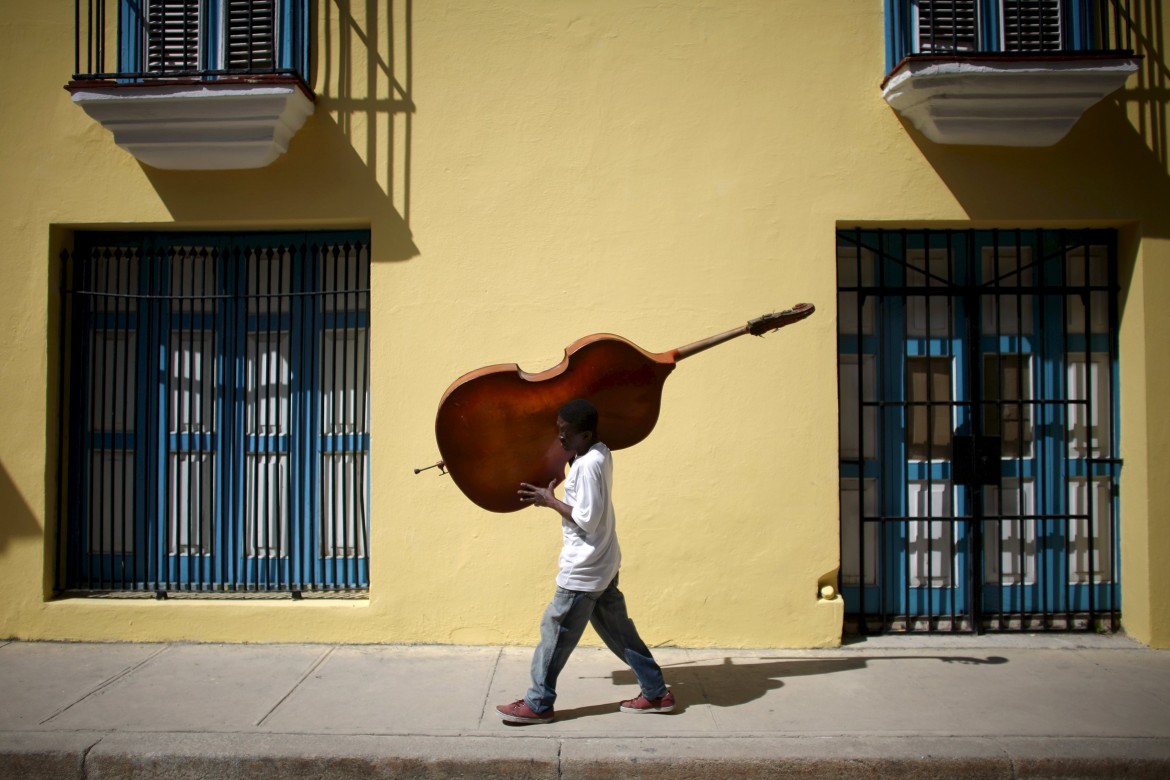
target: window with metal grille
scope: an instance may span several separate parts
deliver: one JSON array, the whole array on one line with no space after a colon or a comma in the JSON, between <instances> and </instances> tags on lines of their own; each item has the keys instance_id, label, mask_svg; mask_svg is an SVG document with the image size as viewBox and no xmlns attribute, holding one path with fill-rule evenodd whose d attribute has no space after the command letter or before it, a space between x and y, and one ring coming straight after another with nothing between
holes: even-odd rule
<instances>
[{"instance_id":1,"label":"window with metal grille","mask_svg":"<svg viewBox=\"0 0 1170 780\"><path fill-rule=\"evenodd\" d=\"M82 234L63 259L61 445L64 568L57 584L64 590L225 591L276 591L353 590L367 587L369 542L369 234L348 232L297 234Z\"/></svg>"},{"instance_id":2,"label":"window with metal grille","mask_svg":"<svg viewBox=\"0 0 1170 780\"><path fill-rule=\"evenodd\" d=\"M886 0L887 66L892 69L904 56L923 54L935 55L952 53L957 55L999 53L1026 55L1056 52L1128 50L1132 46L1126 20L1130 18L1130 0Z\"/></svg>"},{"instance_id":3,"label":"window with metal grille","mask_svg":"<svg viewBox=\"0 0 1170 780\"><path fill-rule=\"evenodd\" d=\"M290 70L301 71L306 58L307 44L305 39L307 4L296 0L122 0L120 72L158 76L191 76L280 73Z\"/></svg>"},{"instance_id":4,"label":"window with metal grille","mask_svg":"<svg viewBox=\"0 0 1170 780\"><path fill-rule=\"evenodd\" d=\"M1062 0L998 0L990 3L986 0L915 0L913 8L917 34L917 49L918 53L967 52L998 49L1004 52L1031 53L1062 49ZM984 20L999 30L998 41L980 45L980 20Z\"/></svg>"}]
</instances>

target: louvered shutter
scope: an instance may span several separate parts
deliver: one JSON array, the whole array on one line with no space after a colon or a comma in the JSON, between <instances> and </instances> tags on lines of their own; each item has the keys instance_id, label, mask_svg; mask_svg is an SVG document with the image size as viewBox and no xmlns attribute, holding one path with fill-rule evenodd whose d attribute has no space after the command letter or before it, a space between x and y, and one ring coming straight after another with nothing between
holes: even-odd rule
<instances>
[{"instance_id":1,"label":"louvered shutter","mask_svg":"<svg viewBox=\"0 0 1170 780\"><path fill-rule=\"evenodd\" d=\"M977 47L977 0L916 0L918 53L975 51Z\"/></svg>"},{"instance_id":2,"label":"louvered shutter","mask_svg":"<svg viewBox=\"0 0 1170 780\"><path fill-rule=\"evenodd\" d=\"M1062 48L1061 33L1061 17L1060 0L1003 0L1002 7L1003 33L1003 42L1004 50L1010 52L1037 52L1058 50Z\"/></svg>"},{"instance_id":3,"label":"louvered shutter","mask_svg":"<svg viewBox=\"0 0 1170 780\"><path fill-rule=\"evenodd\" d=\"M227 28L226 65L229 70L272 70L275 66L276 0L227 0Z\"/></svg>"},{"instance_id":4,"label":"louvered shutter","mask_svg":"<svg viewBox=\"0 0 1170 780\"><path fill-rule=\"evenodd\" d=\"M152 73L174 73L200 70L199 53L200 30L202 26L199 0L149 0L147 7L147 70Z\"/></svg>"}]
</instances>

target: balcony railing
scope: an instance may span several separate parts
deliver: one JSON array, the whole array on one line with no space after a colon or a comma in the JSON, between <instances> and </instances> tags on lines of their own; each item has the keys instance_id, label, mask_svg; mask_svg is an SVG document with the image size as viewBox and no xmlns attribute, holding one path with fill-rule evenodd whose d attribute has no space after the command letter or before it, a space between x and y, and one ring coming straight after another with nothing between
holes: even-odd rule
<instances>
[{"instance_id":1,"label":"balcony railing","mask_svg":"<svg viewBox=\"0 0 1170 780\"><path fill-rule=\"evenodd\" d=\"M308 0L75 0L75 33L74 82L144 83L153 80L261 80L265 77L292 78L307 84L309 67Z\"/></svg>"},{"instance_id":2,"label":"balcony railing","mask_svg":"<svg viewBox=\"0 0 1170 780\"><path fill-rule=\"evenodd\" d=\"M75 0L76 30L74 72L67 87L76 103L114 134L114 142L145 164L164 169L239 169L265 167L286 151L289 141L313 112L315 97L309 85L310 41L309 0Z\"/></svg>"},{"instance_id":3,"label":"balcony railing","mask_svg":"<svg viewBox=\"0 0 1170 780\"><path fill-rule=\"evenodd\" d=\"M942 55L1036 57L1099 53L1132 54L1131 0L886 0L887 52L886 71L891 72L907 57Z\"/></svg>"}]
</instances>

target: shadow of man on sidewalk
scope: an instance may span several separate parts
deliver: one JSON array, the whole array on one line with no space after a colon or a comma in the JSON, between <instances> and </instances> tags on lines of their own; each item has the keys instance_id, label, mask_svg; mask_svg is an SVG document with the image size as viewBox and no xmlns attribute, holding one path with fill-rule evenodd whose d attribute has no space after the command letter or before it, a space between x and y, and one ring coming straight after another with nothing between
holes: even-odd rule
<instances>
[{"instance_id":1,"label":"shadow of man on sidewalk","mask_svg":"<svg viewBox=\"0 0 1170 780\"><path fill-rule=\"evenodd\" d=\"M691 704L707 704L718 707L735 707L761 698L770 691L783 688L785 679L863 670L876 662L891 660L937 661L948 664L995 665L1008 663L1005 657L944 656L897 656L813 658L809 657L767 657L756 659L735 659L725 656L720 663L695 661L663 666L667 682L675 692L676 700L675 713L681 713ZM568 720L613 712L612 703L558 711L558 720ZM624 686L638 684L631 670L622 669L611 673L613 684Z\"/></svg>"}]
</instances>

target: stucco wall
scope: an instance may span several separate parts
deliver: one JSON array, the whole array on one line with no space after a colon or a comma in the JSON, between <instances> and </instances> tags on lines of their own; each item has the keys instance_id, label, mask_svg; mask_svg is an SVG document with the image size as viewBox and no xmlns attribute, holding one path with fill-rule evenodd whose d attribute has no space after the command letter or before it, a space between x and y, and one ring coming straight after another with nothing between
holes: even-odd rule
<instances>
[{"instance_id":1,"label":"stucco wall","mask_svg":"<svg viewBox=\"0 0 1170 780\"><path fill-rule=\"evenodd\" d=\"M556 365L569 342L594 332L616 332L655 353L688 343L802 300L817 304L815 317L764 339L741 338L683 362L666 383L660 422L649 440L616 455L616 499L625 558L621 583L649 643L689 646L825 646L839 642L843 602L817 596L838 569L837 431L834 230L838 225L1123 226L1129 238L1122 306L1123 604L1127 628L1143 641L1170 645L1170 583L1164 567L1170 484L1158 476L1170 444L1167 416L1156 403L1170 388L1170 371L1159 358L1170 311L1162 302L1170 262L1164 56L1087 114L1064 141L1049 149L939 148L908 128L882 100L883 24L881 2L662 2L535 0L356 3L321 0L314 114L279 161L257 172L163 172L139 165L61 89L72 71L73 9L29 2L7 10L0 28L6 119L0 126L3 171L0 271L0 593L0 637L154 640L531 643L553 579L559 542L557 515L545 509L498 516L477 510L445 477L412 471L437 459L432 425L437 401L452 379L478 366L513 362L532 372ZM369 601L242 602L50 600L54 509L55 321L51 263L74 229L112 226L252 229L367 226L372 230L372 575Z\"/></svg>"}]
</instances>

